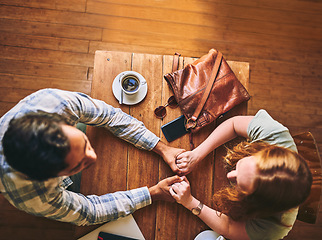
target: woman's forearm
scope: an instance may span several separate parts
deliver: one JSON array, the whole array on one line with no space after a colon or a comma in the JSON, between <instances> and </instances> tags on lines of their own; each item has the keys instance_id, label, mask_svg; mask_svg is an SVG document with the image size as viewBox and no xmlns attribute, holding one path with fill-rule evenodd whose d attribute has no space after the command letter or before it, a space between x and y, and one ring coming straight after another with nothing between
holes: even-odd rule
<instances>
[{"instance_id":1,"label":"woman's forearm","mask_svg":"<svg viewBox=\"0 0 322 240\"><path fill-rule=\"evenodd\" d=\"M238 136L248 137L247 136L247 129L248 125L252 119L254 117L252 116L237 116L229 119L220 124L208 137L208 138L195 149L193 151L200 156L200 160L204 158L212 151L223 144L233 139Z\"/></svg>"},{"instance_id":2,"label":"woman's forearm","mask_svg":"<svg viewBox=\"0 0 322 240\"><path fill-rule=\"evenodd\" d=\"M213 230L217 233L222 235L227 238L232 239L240 239L238 240L245 239L249 239L247 233L246 234L245 223L243 222L236 222L232 220L226 215L219 212L203 204L203 208L198 216L201 220ZM193 200L187 204L183 205L190 211L199 204L199 200L198 200L193 197Z\"/></svg>"}]
</instances>

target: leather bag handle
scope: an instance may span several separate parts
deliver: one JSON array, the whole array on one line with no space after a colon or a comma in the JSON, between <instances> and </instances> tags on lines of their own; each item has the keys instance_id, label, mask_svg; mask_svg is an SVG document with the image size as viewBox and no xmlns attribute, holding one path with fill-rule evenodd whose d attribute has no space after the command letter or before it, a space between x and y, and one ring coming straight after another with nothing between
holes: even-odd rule
<instances>
[{"instance_id":1,"label":"leather bag handle","mask_svg":"<svg viewBox=\"0 0 322 240\"><path fill-rule=\"evenodd\" d=\"M186 129L193 128L196 126L196 121L200 114L208 98L211 91L213 85L217 76L222 59L222 57L223 57L221 52L218 52L213 69L211 75L211 76L204 91L204 93L192 117L187 120Z\"/></svg>"},{"instance_id":2,"label":"leather bag handle","mask_svg":"<svg viewBox=\"0 0 322 240\"><path fill-rule=\"evenodd\" d=\"M176 52L173 57L172 72L177 71L179 67L179 58L181 55L181 54Z\"/></svg>"}]
</instances>

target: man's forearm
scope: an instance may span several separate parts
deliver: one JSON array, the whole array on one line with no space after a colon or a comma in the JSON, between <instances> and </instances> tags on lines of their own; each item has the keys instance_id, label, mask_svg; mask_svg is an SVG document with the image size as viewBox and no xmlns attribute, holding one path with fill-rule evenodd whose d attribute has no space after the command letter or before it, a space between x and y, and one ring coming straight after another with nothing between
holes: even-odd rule
<instances>
[{"instance_id":1,"label":"man's forearm","mask_svg":"<svg viewBox=\"0 0 322 240\"><path fill-rule=\"evenodd\" d=\"M165 152L168 147L167 145L160 140L152 150L154 152L161 156L163 156Z\"/></svg>"}]
</instances>

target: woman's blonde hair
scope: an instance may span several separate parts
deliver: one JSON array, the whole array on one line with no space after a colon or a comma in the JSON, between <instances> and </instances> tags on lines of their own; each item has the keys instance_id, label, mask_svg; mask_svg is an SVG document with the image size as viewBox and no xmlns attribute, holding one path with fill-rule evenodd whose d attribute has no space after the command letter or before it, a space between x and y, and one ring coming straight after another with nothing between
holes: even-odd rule
<instances>
[{"instance_id":1,"label":"woman's blonde hair","mask_svg":"<svg viewBox=\"0 0 322 240\"><path fill-rule=\"evenodd\" d=\"M300 155L293 151L285 148L263 142L243 142L235 146L232 150L228 150L227 154L224 160L227 164L227 170L230 171L236 167L236 163L241 159L248 156L255 156L259 173L255 181L255 191L250 194L243 191L236 185L227 186L215 193L214 198L215 208L230 217L236 221L240 221L258 217L263 217L271 215L275 213L286 211L299 205L307 198L310 192L312 181L311 173L305 161Z\"/></svg>"}]
</instances>

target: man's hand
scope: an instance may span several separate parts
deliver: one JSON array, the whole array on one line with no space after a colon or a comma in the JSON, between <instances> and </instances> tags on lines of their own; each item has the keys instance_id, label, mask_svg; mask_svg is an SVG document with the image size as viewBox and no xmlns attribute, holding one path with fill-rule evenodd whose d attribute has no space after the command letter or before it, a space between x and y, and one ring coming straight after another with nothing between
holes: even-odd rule
<instances>
[{"instance_id":1,"label":"man's hand","mask_svg":"<svg viewBox=\"0 0 322 240\"><path fill-rule=\"evenodd\" d=\"M182 153L177 156L176 163L177 166L181 175L186 175L192 171L196 166L199 161L199 157L198 154L195 153L195 151L188 151Z\"/></svg>"},{"instance_id":2,"label":"man's hand","mask_svg":"<svg viewBox=\"0 0 322 240\"><path fill-rule=\"evenodd\" d=\"M168 146L162 142L160 140L153 150L155 152L159 154L168 165L169 165L173 172L179 175L182 175L181 171L178 167L176 163L176 157L181 153L185 152L186 150L184 149L176 148Z\"/></svg>"},{"instance_id":3,"label":"man's hand","mask_svg":"<svg viewBox=\"0 0 322 240\"><path fill-rule=\"evenodd\" d=\"M153 202L158 200L174 202L174 200L171 196L169 192L170 187L175 183L183 180L182 178L176 175L175 176L169 177L162 180L156 185L152 187L149 188L149 191Z\"/></svg>"}]
</instances>

